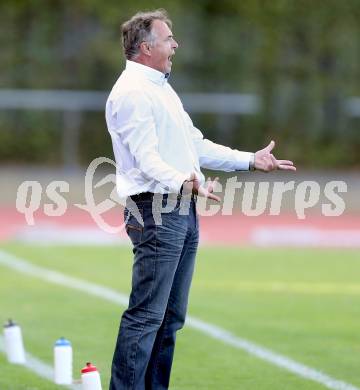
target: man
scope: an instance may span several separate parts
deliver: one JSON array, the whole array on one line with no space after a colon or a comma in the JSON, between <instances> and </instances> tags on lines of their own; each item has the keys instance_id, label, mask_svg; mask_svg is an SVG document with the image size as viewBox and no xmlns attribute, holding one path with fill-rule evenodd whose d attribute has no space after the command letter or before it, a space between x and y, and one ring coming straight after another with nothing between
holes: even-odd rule
<instances>
[{"instance_id":1,"label":"man","mask_svg":"<svg viewBox=\"0 0 360 390\"><path fill-rule=\"evenodd\" d=\"M133 244L134 259L131 292L128 309L123 313L113 360L110 390L168 389L175 344L176 331L183 328L198 241L198 221L196 211L196 196L200 195L219 201L218 197L213 194L213 182L206 187L199 167L227 171L241 171L254 170L271 171L275 169L296 170L291 161L277 159L270 153L274 146L273 141L265 148L255 153L240 152L204 139L202 133L194 127L179 98L168 82L173 57L178 46L171 31L171 23L164 10L138 13L122 26L124 52L127 60L125 69L113 87L106 105L106 118L117 164L117 187L120 197L128 197L129 203L125 210L126 230ZM181 201L187 198L187 210L181 210ZM160 210L161 223L157 223L154 213ZM153 201L157 196L161 203L155 207ZM171 210L163 211L172 202Z\"/></svg>"}]
</instances>

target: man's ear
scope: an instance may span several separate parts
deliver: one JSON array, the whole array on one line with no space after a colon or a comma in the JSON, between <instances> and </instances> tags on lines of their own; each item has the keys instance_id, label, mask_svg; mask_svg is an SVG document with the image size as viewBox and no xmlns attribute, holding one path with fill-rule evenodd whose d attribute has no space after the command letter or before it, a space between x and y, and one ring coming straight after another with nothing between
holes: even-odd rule
<instances>
[{"instance_id":1,"label":"man's ear","mask_svg":"<svg viewBox=\"0 0 360 390\"><path fill-rule=\"evenodd\" d=\"M141 42L140 47L140 49L141 53L142 53L148 56L151 54L151 45L147 42L143 41L145 42Z\"/></svg>"}]
</instances>

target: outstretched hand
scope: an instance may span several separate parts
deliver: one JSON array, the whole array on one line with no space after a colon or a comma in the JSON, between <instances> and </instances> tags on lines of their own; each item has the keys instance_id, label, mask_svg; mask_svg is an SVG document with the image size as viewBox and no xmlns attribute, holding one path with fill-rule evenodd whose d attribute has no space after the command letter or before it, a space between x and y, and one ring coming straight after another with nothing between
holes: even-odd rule
<instances>
[{"instance_id":1,"label":"outstretched hand","mask_svg":"<svg viewBox=\"0 0 360 390\"><path fill-rule=\"evenodd\" d=\"M255 157L254 166L256 170L259 170L264 172L268 172L279 169L280 170L285 170L296 171L296 168L291 160L277 160L271 152L275 146L275 142L272 140L266 147L260 150L255 153Z\"/></svg>"},{"instance_id":2,"label":"outstretched hand","mask_svg":"<svg viewBox=\"0 0 360 390\"><path fill-rule=\"evenodd\" d=\"M183 193L187 194L191 193L220 202L220 198L214 194L213 193L214 188L215 184L218 180L218 177L213 180L209 179L204 187L200 183L200 182L195 173L192 173L189 179L184 182L183 187Z\"/></svg>"}]
</instances>

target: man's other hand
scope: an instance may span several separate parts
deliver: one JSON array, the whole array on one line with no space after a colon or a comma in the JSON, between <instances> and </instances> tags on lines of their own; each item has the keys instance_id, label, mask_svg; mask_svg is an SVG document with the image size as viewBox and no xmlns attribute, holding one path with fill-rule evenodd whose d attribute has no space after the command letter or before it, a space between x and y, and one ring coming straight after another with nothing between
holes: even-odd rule
<instances>
[{"instance_id":1,"label":"man's other hand","mask_svg":"<svg viewBox=\"0 0 360 390\"><path fill-rule=\"evenodd\" d=\"M191 193L220 202L220 198L214 194L213 193L214 187L217 180L218 182L218 178L216 178L212 181L210 177L205 186L201 186L200 182L195 173L191 173L189 180L186 180L183 184L183 194L187 194Z\"/></svg>"}]
</instances>

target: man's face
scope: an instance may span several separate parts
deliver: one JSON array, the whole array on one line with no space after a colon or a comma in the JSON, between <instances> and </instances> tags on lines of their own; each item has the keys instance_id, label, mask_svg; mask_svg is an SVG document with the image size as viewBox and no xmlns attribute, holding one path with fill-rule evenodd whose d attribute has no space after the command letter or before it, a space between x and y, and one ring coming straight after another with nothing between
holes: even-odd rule
<instances>
[{"instance_id":1,"label":"man's face","mask_svg":"<svg viewBox=\"0 0 360 390\"><path fill-rule=\"evenodd\" d=\"M166 23L160 20L154 20L152 27L152 33L155 39L151 47L151 52L150 61L149 65L153 68L165 74L170 73L172 64L171 58L175 53L175 49L177 49L178 45L173 36L171 31Z\"/></svg>"}]
</instances>

